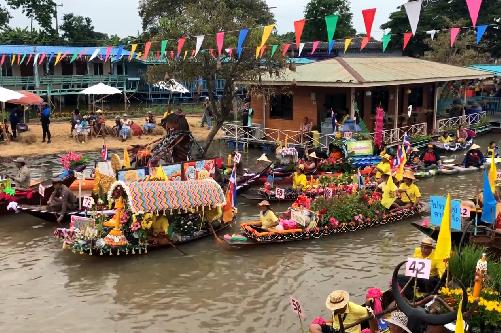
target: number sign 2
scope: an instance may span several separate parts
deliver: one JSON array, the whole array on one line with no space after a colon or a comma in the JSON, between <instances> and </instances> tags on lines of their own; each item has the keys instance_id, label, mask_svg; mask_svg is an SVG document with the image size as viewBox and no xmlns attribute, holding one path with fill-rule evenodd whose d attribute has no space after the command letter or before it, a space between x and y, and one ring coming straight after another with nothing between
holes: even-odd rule
<instances>
[{"instance_id":1,"label":"number sign 2","mask_svg":"<svg viewBox=\"0 0 501 333\"><path fill-rule=\"evenodd\" d=\"M408 260L406 264L406 267L405 276L410 277L415 277L423 279L429 279L431 268L431 260L425 259L412 258L408 258Z\"/></svg>"},{"instance_id":2,"label":"number sign 2","mask_svg":"<svg viewBox=\"0 0 501 333\"><path fill-rule=\"evenodd\" d=\"M470 217L471 214L470 207L465 206L461 206L461 217Z\"/></svg>"},{"instance_id":3,"label":"number sign 2","mask_svg":"<svg viewBox=\"0 0 501 333\"><path fill-rule=\"evenodd\" d=\"M290 299L290 303L292 311L296 314L301 318L305 317L304 316L302 308L300 304L299 300L296 299L292 297Z\"/></svg>"}]
</instances>

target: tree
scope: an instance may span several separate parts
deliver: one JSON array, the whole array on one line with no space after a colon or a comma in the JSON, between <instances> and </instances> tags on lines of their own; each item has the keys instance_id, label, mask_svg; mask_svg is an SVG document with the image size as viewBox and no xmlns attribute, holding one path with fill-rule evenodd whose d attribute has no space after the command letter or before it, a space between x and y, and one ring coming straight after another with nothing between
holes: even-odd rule
<instances>
[{"instance_id":1,"label":"tree","mask_svg":"<svg viewBox=\"0 0 501 333\"><path fill-rule=\"evenodd\" d=\"M183 2L177 2L176 6L163 8L161 13L156 13L155 18L143 16L143 21L154 22L158 20L158 24L148 23L147 27L158 32L154 40L169 40L169 48L177 52L176 40L182 35L191 36L204 34L205 38L202 51L193 60L188 56L185 60L183 54L165 65L149 66L147 74L148 80L152 82L172 78L183 81L192 82L201 78L207 81L209 97L214 116L213 127L209 133L203 150L207 151L213 139L225 120L229 117L236 91L234 86L238 82L255 80L261 74L272 69L277 71L281 64L280 51L275 55L274 60L267 60L263 61L255 57L256 46L260 41L262 33L262 28L256 29L254 27L274 23L273 16L264 0L248 0L244 1L226 0L214 1L188 0ZM245 27L251 28L241 59L231 59L227 58L217 59L211 55L210 49L216 49L215 42L215 33L219 31L227 31L223 47L235 47L237 43L238 30ZM216 79L221 79L225 81L219 105L214 94L216 86ZM188 38L183 50L194 50L195 38ZM140 15L151 12L145 3L153 3L157 6L157 1L144 1ZM184 15L176 15L180 9Z\"/></svg>"},{"instance_id":2,"label":"tree","mask_svg":"<svg viewBox=\"0 0 501 333\"><path fill-rule=\"evenodd\" d=\"M63 15L63 21L59 29L63 32L62 36L67 42L72 43L78 43L83 45L87 45L92 44L93 41L96 41L103 37L94 31L91 18L75 15L73 13L69 13Z\"/></svg>"},{"instance_id":3,"label":"tree","mask_svg":"<svg viewBox=\"0 0 501 333\"><path fill-rule=\"evenodd\" d=\"M353 37L356 31L353 27L352 19L353 15L350 10L350 8L347 0L311 0L306 6L304 15L307 21L304 28L302 39L306 41L312 41L316 40L325 41L327 37L325 17L334 14L338 14L339 18L337 24L337 28L335 34L335 38Z\"/></svg>"},{"instance_id":4,"label":"tree","mask_svg":"<svg viewBox=\"0 0 501 333\"><path fill-rule=\"evenodd\" d=\"M4 6L0 6L0 29L6 29L10 20L11 16L8 11L8 9L3 7Z\"/></svg>"},{"instance_id":5,"label":"tree","mask_svg":"<svg viewBox=\"0 0 501 333\"><path fill-rule=\"evenodd\" d=\"M56 3L52 0L7 0L7 4L13 9L17 9L21 8L22 12L28 17L36 20L41 28L47 33L53 34L54 30L52 27L52 20L54 17L56 10Z\"/></svg>"}]
</instances>

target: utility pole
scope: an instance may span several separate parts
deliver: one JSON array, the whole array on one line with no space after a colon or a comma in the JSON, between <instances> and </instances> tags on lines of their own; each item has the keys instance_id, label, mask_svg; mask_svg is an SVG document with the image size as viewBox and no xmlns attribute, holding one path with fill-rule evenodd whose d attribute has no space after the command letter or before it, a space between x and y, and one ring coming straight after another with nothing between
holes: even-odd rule
<instances>
[{"instance_id":1,"label":"utility pole","mask_svg":"<svg viewBox=\"0 0 501 333\"><path fill-rule=\"evenodd\" d=\"M54 5L55 25L57 39L59 39L59 34L58 17L58 12L57 7L63 7L63 4L57 4L57 3Z\"/></svg>"}]
</instances>

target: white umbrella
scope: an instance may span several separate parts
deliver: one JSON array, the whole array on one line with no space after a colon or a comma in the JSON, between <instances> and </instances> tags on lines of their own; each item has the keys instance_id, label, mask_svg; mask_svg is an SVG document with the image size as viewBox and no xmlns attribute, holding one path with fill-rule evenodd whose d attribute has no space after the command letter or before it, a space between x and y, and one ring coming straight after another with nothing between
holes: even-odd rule
<instances>
[{"instance_id":1,"label":"white umbrella","mask_svg":"<svg viewBox=\"0 0 501 333\"><path fill-rule=\"evenodd\" d=\"M175 80L171 79L172 80L164 81L160 81L153 85L154 87L169 91L173 93L180 93L184 94L185 93L189 93L189 90L180 83Z\"/></svg>"},{"instance_id":2,"label":"white umbrella","mask_svg":"<svg viewBox=\"0 0 501 333\"><path fill-rule=\"evenodd\" d=\"M8 89L1 87L0 88L0 102L6 102L10 100L16 100L24 97L24 95L18 92Z\"/></svg>"},{"instance_id":3,"label":"white umbrella","mask_svg":"<svg viewBox=\"0 0 501 333\"><path fill-rule=\"evenodd\" d=\"M80 94L93 95L108 95L119 94L123 93L119 89L106 85L102 82L87 88L81 91Z\"/></svg>"}]
</instances>

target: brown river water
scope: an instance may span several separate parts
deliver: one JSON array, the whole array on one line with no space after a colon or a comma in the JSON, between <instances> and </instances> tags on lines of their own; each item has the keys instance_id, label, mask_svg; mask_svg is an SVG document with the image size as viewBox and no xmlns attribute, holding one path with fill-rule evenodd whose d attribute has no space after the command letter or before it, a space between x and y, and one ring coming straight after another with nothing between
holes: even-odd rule
<instances>
[{"instance_id":1,"label":"brown river water","mask_svg":"<svg viewBox=\"0 0 501 333\"><path fill-rule=\"evenodd\" d=\"M61 249L61 243L52 237L55 225L24 214L0 216L0 286L0 332L250 332L299 332L300 328L297 318L290 309L289 298L293 296L301 301L306 317L305 329L316 315L329 316L324 304L327 294L336 288L350 291L353 300L363 303L366 290L370 287L388 288L392 267L409 256L418 243L422 235L409 224L412 220L318 240L269 245L241 250L229 250L219 247L212 237L181 246L186 256L170 248L153 251L141 256L120 257L77 255ZM445 194L448 190L454 198L470 197L482 187L480 172L422 179L419 183L425 202L430 194ZM239 198L240 220L255 219L257 215L256 203ZM46 174L51 172L53 156L33 162ZM478 138L477 143L484 148L490 140L500 138L492 134ZM286 210L285 204L273 207L277 211ZM214 154L225 156L221 145ZM248 158L253 161L258 152L252 152ZM456 156L458 161L464 156L460 153ZM238 221L233 230L238 231Z\"/></svg>"}]
</instances>

